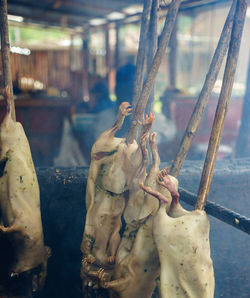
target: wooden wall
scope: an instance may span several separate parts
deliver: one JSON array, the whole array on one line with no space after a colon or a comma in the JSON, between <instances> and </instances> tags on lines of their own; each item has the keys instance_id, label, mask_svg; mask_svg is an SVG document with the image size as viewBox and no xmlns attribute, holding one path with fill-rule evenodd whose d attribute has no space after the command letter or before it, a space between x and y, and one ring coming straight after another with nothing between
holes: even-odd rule
<instances>
[{"instance_id":1,"label":"wooden wall","mask_svg":"<svg viewBox=\"0 0 250 298\"><path fill-rule=\"evenodd\" d=\"M32 50L30 55L28 56L18 54L10 53L12 74L12 78L15 85L21 77L32 78L41 82L47 87L58 87L56 88L71 90L70 58L69 50L52 50L48 51L36 50Z\"/></svg>"}]
</instances>

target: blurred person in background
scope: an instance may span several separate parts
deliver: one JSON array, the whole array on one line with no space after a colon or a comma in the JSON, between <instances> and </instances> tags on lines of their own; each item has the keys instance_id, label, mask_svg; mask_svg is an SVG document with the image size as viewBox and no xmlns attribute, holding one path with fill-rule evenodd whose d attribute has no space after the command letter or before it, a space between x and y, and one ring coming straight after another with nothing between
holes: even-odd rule
<instances>
[{"instance_id":1,"label":"blurred person in background","mask_svg":"<svg viewBox=\"0 0 250 298\"><path fill-rule=\"evenodd\" d=\"M111 127L114 123L116 119L117 113L119 107L122 102L126 101L132 103L135 67L133 64L128 63L118 69L116 75L116 84L115 88L116 100L113 105L108 108L97 113L95 119L94 124L91 130L94 140L95 141L102 132ZM124 137L129 125L129 117L126 117L122 129L115 135L118 137Z\"/></svg>"},{"instance_id":2,"label":"blurred person in background","mask_svg":"<svg viewBox=\"0 0 250 298\"><path fill-rule=\"evenodd\" d=\"M112 126L116 119L117 111L121 103L125 101L132 103L134 83L135 71L135 67L132 63L128 63L118 69L116 75L116 83L115 90L116 98L115 107L111 107L100 112L96 114L96 118L94 122L93 128L91 130L94 140L95 141L100 134L105 130ZM157 132L157 142L162 152L165 161L167 155L164 151L168 152L167 148L168 144L174 140L176 136L176 128L175 124L171 119L166 116L166 113L169 113L168 108L168 104L163 101L162 104L162 109L163 113L156 113L155 121L151 130ZM125 137L128 129L129 128L130 118L126 116L122 129L115 135L118 137Z\"/></svg>"}]
</instances>

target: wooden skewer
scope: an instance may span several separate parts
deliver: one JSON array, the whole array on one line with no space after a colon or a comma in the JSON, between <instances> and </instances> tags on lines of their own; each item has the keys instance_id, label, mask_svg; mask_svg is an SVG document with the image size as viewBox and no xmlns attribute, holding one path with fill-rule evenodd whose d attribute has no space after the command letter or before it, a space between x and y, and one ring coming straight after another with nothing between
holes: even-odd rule
<instances>
[{"instance_id":1,"label":"wooden skewer","mask_svg":"<svg viewBox=\"0 0 250 298\"><path fill-rule=\"evenodd\" d=\"M155 54L157 49L158 36L157 32L158 22L158 18L159 0L153 0L152 5L148 35L147 40L148 38L148 43L147 64L147 72L148 72L150 68ZM155 84L154 83L146 108L146 113L148 113L148 114L152 111L152 107L154 99L154 88Z\"/></svg>"},{"instance_id":2,"label":"wooden skewer","mask_svg":"<svg viewBox=\"0 0 250 298\"><path fill-rule=\"evenodd\" d=\"M4 85L4 98L6 102L7 113L11 113L12 120L16 120L13 93L13 88L11 75L10 58L9 52L10 48L9 38L8 31L8 21L7 4L7 0L3 0L1 1L0 10L0 21L1 27L0 25L1 35L1 46L3 75Z\"/></svg>"},{"instance_id":3,"label":"wooden skewer","mask_svg":"<svg viewBox=\"0 0 250 298\"><path fill-rule=\"evenodd\" d=\"M140 34L139 45L137 56L135 75L135 80L133 94L133 99L132 104L133 108L135 108L137 104L142 89L145 70L145 65L147 49L147 39L149 26L151 9L152 7L152 0L146 0L144 6L142 15L141 26Z\"/></svg>"},{"instance_id":4,"label":"wooden skewer","mask_svg":"<svg viewBox=\"0 0 250 298\"><path fill-rule=\"evenodd\" d=\"M191 145L191 143L195 134L210 96L213 89L224 58L228 49L230 40L235 12L236 4L237 0L233 0L233 1L220 37L218 44L211 62L210 67L208 72L202 89L192 114L187 127L176 155L169 172L171 175L177 177L185 160L187 154Z\"/></svg>"},{"instance_id":5,"label":"wooden skewer","mask_svg":"<svg viewBox=\"0 0 250 298\"><path fill-rule=\"evenodd\" d=\"M239 52L241 39L244 23L247 6L247 0L238 0L237 3L235 17L233 26L232 33L228 54L222 86L220 95L214 120L208 148L204 165L195 207L195 209L202 210L204 209L209 191L213 175L216 158L220 142L224 125L224 122L233 87L234 78Z\"/></svg>"},{"instance_id":6,"label":"wooden skewer","mask_svg":"<svg viewBox=\"0 0 250 298\"><path fill-rule=\"evenodd\" d=\"M161 37L157 51L155 55L144 86L137 104L133 114L127 137L126 139L127 143L132 143L137 134L138 128L138 120L141 118L153 87L154 82L159 68L163 57L165 54L166 48L168 44L171 33L175 24L176 18L179 8L181 0L173 0L169 6L169 7L165 22Z\"/></svg>"}]
</instances>

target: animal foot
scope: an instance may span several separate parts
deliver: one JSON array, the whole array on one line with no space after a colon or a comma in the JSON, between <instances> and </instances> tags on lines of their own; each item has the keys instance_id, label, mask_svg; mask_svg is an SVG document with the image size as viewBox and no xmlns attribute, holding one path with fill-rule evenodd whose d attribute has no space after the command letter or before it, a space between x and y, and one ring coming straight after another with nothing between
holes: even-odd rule
<instances>
[{"instance_id":1,"label":"animal foot","mask_svg":"<svg viewBox=\"0 0 250 298\"><path fill-rule=\"evenodd\" d=\"M175 202L178 202L179 197L179 193L178 192L175 188L175 186L168 175L169 169L167 168L163 168L159 173L157 177L157 183L164 187L168 189L171 194L172 197Z\"/></svg>"},{"instance_id":2,"label":"animal foot","mask_svg":"<svg viewBox=\"0 0 250 298\"><path fill-rule=\"evenodd\" d=\"M165 168L163 169L158 173L157 178L157 182L161 185L168 189L171 188L172 184L172 183L168 175L168 169Z\"/></svg>"},{"instance_id":3,"label":"animal foot","mask_svg":"<svg viewBox=\"0 0 250 298\"><path fill-rule=\"evenodd\" d=\"M90 253L89 256L88 254L86 258L88 263L92 264L96 262L96 258L92 255Z\"/></svg>"},{"instance_id":4,"label":"animal foot","mask_svg":"<svg viewBox=\"0 0 250 298\"><path fill-rule=\"evenodd\" d=\"M164 203L168 203L168 199L162 194L159 192L154 190L150 187L146 186L141 182L139 184L142 189L149 194L155 197L161 201L166 202Z\"/></svg>"},{"instance_id":5,"label":"animal foot","mask_svg":"<svg viewBox=\"0 0 250 298\"><path fill-rule=\"evenodd\" d=\"M110 264L114 264L115 260L115 256L109 256L108 259L108 263Z\"/></svg>"},{"instance_id":6,"label":"animal foot","mask_svg":"<svg viewBox=\"0 0 250 298\"><path fill-rule=\"evenodd\" d=\"M83 272L88 273L90 271L91 267L91 266L88 261L87 258L88 257L84 257L82 260L82 268Z\"/></svg>"},{"instance_id":7,"label":"animal foot","mask_svg":"<svg viewBox=\"0 0 250 298\"><path fill-rule=\"evenodd\" d=\"M155 116L151 111L150 114L145 114L145 116L143 115L142 121L137 120L139 121L137 122L141 125L142 125L143 132L149 132L149 130L150 130L155 119Z\"/></svg>"},{"instance_id":8,"label":"animal foot","mask_svg":"<svg viewBox=\"0 0 250 298\"><path fill-rule=\"evenodd\" d=\"M129 102L122 102L119 108L123 116L127 116L131 114L132 108Z\"/></svg>"},{"instance_id":9,"label":"animal foot","mask_svg":"<svg viewBox=\"0 0 250 298\"><path fill-rule=\"evenodd\" d=\"M98 271L98 276L100 287L105 288L109 287L108 286L107 279L107 275L103 268L100 268Z\"/></svg>"}]
</instances>

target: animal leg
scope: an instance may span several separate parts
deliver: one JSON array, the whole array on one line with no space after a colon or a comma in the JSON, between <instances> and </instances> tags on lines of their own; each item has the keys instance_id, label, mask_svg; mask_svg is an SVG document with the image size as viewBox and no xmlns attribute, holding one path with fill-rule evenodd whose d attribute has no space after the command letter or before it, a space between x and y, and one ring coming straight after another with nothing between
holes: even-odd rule
<instances>
[{"instance_id":1,"label":"animal leg","mask_svg":"<svg viewBox=\"0 0 250 298\"><path fill-rule=\"evenodd\" d=\"M168 170L166 169L162 169L164 170L161 170L157 177L157 182L164 187L168 189L171 194L172 197L174 202L177 203L178 203L179 199L179 195L180 196L177 190L176 190L174 185L168 175Z\"/></svg>"},{"instance_id":2,"label":"animal leg","mask_svg":"<svg viewBox=\"0 0 250 298\"><path fill-rule=\"evenodd\" d=\"M107 275L103 268L98 271L98 275L100 286L103 288L114 289L119 288L129 283L130 279L129 277L117 279L118 280L108 281L107 280Z\"/></svg>"},{"instance_id":3,"label":"animal leg","mask_svg":"<svg viewBox=\"0 0 250 298\"><path fill-rule=\"evenodd\" d=\"M115 232L114 230L114 232L111 236L109 243L109 248L110 256L108 258L108 262L112 264L113 263L115 262L115 258L118 247L120 243L120 236L119 231L117 228Z\"/></svg>"},{"instance_id":4,"label":"animal leg","mask_svg":"<svg viewBox=\"0 0 250 298\"><path fill-rule=\"evenodd\" d=\"M139 183L140 186L144 191L160 200L161 202L168 203L168 199L163 195L159 192L154 190L150 187L149 186L145 186L143 183Z\"/></svg>"},{"instance_id":5,"label":"animal leg","mask_svg":"<svg viewBox=\"0 0 250 298\"><path fill-rule=\"evenodd\" d=\"M118 111L117 118L116 122L115 123L111 129L110 130L109 132L113 137L117 131L120 130L123 124L125 117L129 115L132 110L131 105L127 102L123 102L120 106Z\"/></svg>"}]
</instances>

